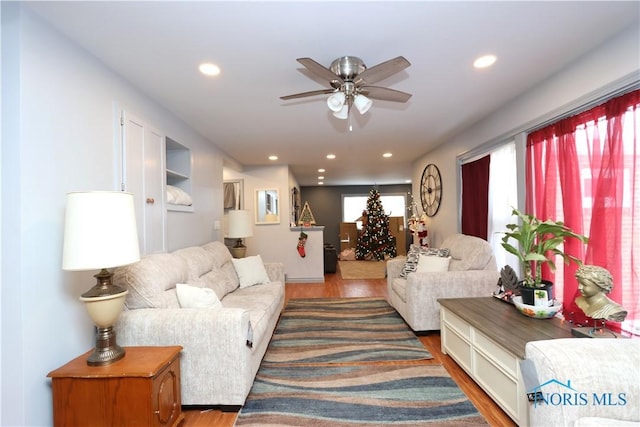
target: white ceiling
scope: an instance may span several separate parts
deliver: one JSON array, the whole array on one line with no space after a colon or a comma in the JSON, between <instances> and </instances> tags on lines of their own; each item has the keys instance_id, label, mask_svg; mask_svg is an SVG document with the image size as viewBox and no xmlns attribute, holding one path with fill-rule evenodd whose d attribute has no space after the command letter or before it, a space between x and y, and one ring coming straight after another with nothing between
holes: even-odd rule
<instances>
[{"instance_id":1,"label":"white ceiling","mask_svg":"<svg viewBox=\"0 0 640 427\"><path fill-rule=\"evenodd\" d=\"M29 2L36 12L219 147L226 154L245 166L274 164L266 158L272 154L279 156L277 163L288 164L301 185L316 185L319 167L327 168L325 185L402 183L411 178L411 162L448 138L545 79L603 42L639 21L639 1L508 2L362 1L247 2L243 1L113 2ZM413 64L404 71L376 84L414 94L407 104L377 101L364 117L353 111L351 133L346 122L336 119L328 111L325 95L282 102L279 96L324 88L295 59L307 56L328 67L334 58L348 55L359 56L369 67L402 54ZM471 64L477 56L490 52L499 57L493 68L477 72ZM214 79L201 76L196 68L203 61L213 61L223 69L221 75ZM327 153L336 153L337 160L326 160ZM394 153L388 160L380 156L387 151Z\"/></svg>"}]
</instances>

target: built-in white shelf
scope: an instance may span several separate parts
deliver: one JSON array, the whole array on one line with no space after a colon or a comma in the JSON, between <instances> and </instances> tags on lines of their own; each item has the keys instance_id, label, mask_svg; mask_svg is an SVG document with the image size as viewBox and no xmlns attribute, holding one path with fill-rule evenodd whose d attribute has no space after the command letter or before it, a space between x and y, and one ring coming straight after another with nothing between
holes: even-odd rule
<instances>
[{"instance_id":1,"label":"built-in white shelf","mask_svg":"<svg viewBox=\"0 0 640 427\"><path fill-rule=\"evenodd\" d=\"M166 184L174 186L179 188L191 195L192 188L191 183L191 170L192 162L190 149L169 137L165 138L166 159ZM194 212L193 206L167 204L167 211L186 212Z\"/></svg>"}]
</instances>

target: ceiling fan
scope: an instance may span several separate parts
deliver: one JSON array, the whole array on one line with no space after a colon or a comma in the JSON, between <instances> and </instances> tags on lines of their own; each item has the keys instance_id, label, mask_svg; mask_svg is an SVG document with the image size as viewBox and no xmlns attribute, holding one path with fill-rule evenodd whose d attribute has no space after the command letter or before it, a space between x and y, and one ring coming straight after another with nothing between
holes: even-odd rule
<instances>
[{"instance_id":1,"label":"ceiling fan","mask_svg":"<svg viewBox=\"0 0 640 427\"><path fill-rule=\"evenodd\" d=\"M280 97L283 100L287 100L317 95L332 94L327 98L327 103L334 116L340 119L347 119L352 106L356 107L361 114L367 113L372 104L372 99L400 102L407 102L412 95L408 93L388 88L371 85L403 70L412 64L402 56L397 57L368 68L360 58L353 56L345 56L334 60L328 68L309 58L297 58L298 62L315 75L324 79L329 88L299 93Z\"/></svg>"}]
</instances>

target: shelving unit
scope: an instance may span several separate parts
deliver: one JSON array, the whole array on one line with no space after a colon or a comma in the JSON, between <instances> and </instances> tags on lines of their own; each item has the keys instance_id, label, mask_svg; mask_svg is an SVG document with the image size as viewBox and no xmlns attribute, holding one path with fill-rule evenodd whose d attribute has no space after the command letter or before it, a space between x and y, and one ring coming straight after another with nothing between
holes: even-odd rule
<instances>
[{"instance_id":1,"label":"shelving unit","mask_svg":"<svg viewBox=\"0 0 640 427\"><path fill-rule=\"evenodd\" d=\"M190 149L169 137L166 137L166 184L174 186L179 188L190 194L192 189L191 182L191 156ZM188 206L167 204L167 210L174 211L193 212L193 206Z\"/></svg>"}]
</instances>

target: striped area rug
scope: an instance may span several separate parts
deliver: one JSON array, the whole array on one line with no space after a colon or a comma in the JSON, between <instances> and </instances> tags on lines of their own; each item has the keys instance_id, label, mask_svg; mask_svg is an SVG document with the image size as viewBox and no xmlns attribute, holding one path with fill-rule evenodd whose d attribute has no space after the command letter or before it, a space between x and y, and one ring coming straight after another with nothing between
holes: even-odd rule
<instances>
[{"instance_id":1,"label":"striped area rug","mask_svg":"<svg viewBox=\"0 0 640 427\"><path fill-rule=\"evenodd\" d=\"M251 392L236 421L236 426L392 426L488 426L486 422L441 365L424 365L370 365L313 367L299 366L260 368Z\"/></svg>"},{"instance_id":2,"label":"striped area rug","mask_svg":"<svg viewBox=\"0 0 640 427\"><path fill-rule=\"evenodd\" d=\"M316 426L320 427L425 426L489 426L441 365L433 362L431 355L395 311L383 298L356 298L351 299L293 299L287 304L248 397L236 420L235 426Z\"/></svg>"},{"instance_id":3,"label":"striped area rug","mask_svg":"<svg viewBox=\"0 0 640 427\"><path fill-rule=\"evenodd\" d=\"M431 355L408 327L398 313L382 298L337 298L335 299L293 299L289 301L282 315L271 342L263 360L263 364L304 363L330 363L396 361L431 359Z\"/></svg>"}]
</instances>

